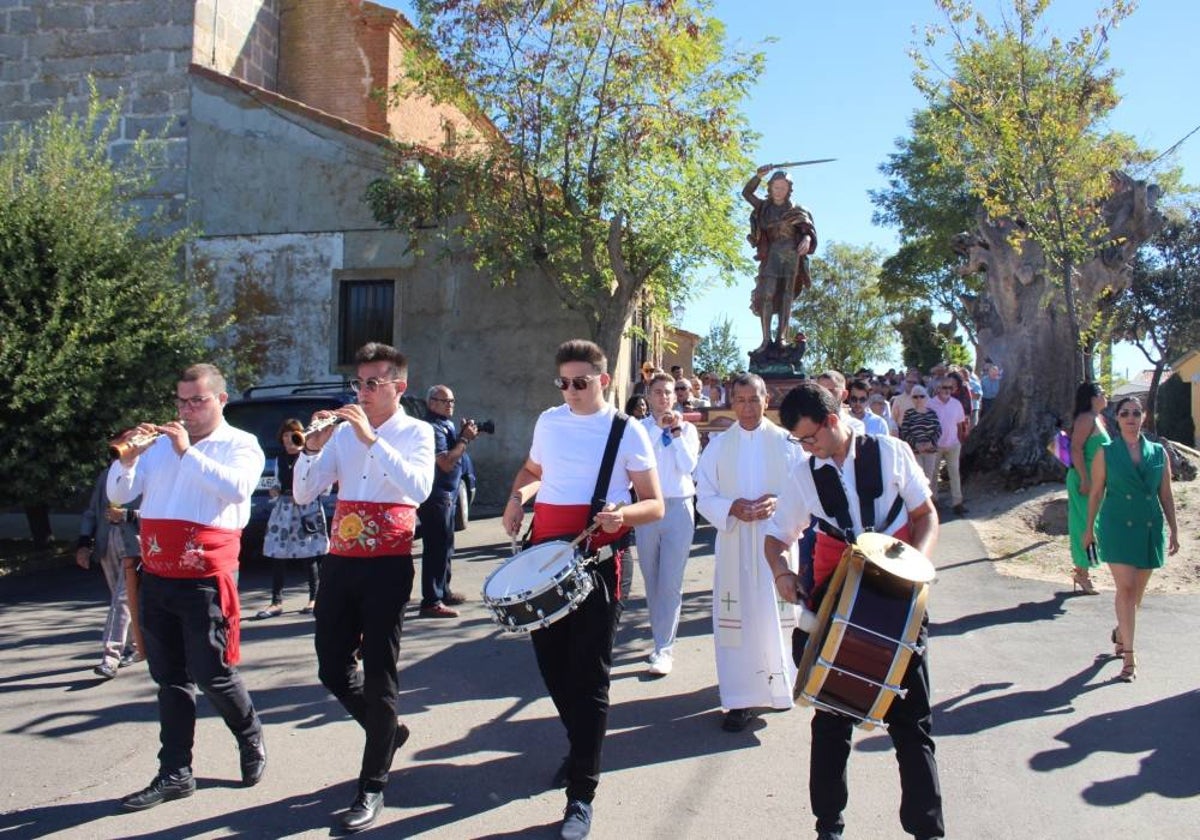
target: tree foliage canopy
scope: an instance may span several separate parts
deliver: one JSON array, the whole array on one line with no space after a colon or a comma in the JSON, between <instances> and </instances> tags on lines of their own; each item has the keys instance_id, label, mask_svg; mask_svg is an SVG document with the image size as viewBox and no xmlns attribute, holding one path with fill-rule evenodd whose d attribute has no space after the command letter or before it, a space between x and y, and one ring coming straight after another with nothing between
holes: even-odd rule
<instances>
[{"instance_id":1,"label":"tree foliage canopy","mask_svg":"<svg viewBox=\"0 0 1200 840\"><path fill-rule=\"evenodd\" d=\"M1133 265L1133 275L1130 287L1117 298L1115 305L1115 321L1125 330L1121 337L1134 343L1152 365L1171 364L1183 353L1200 345L1200 206L1194 205L1169 219L1153 238L1140 249Z\"/></svg>"},{"instance_id":2,"label":"tree foliage canopy","mask_svg":"<svg viewBox=\"0 0 1200 840\"><path fill-rule=\"evenodd\" d=\"M34 506L63 498L93 481L109 435L142 420L166 420L178 369L200 358L211 323L202 296L181 287L177 279L186 232L157 236L129 204L147 187L160 158L157 143L140 141L117 165L109 160L108 147L120 120L120 103L102 101L93 89L87 112L69 117L60 106L35 123L8 132L0 147L0 370L0 469L7 478L0 487L0 501Z\"/></svg>"},{"instance_id":3,"label":"tree foliage canopy","mask_svg":"<svg viewBox=\"0 0 1200 840\"><path fill-rule=\"evenodd\" d=\"M459 138L456 160L426 166L447 194L441 203L447 216L463 220L461 229L481 271L498 283L516 282L525 271L539 271L552 281L566 305L587 314L602 345L616 340L640 293L663 314L686 298L692 271L709 264L728 277L745 265L735 201L741 178L752 168L744 152L754 138L739 107L762 66L762 55L730 51L721 22L708 15L706 3L617 0L585 2L414 0L423 48L408 50L403 93L418 91L485 117L500 137ZM394 221L387 211L406 204L383 179L371 199L378 219Z\"/></svg>"},{"instance_id":4,"label":"tree foliage canopy","mask_svg":"<svg viewBox=\"0 0 1200 840\"><path fill-rule=\"evenodd\" d=\"M1064 307L1078 350L1092 345L1099 336L1086 334L1100 297L1093 290L1078 295L1076 268L1111 242L1103 204L1112 192L1111 174L1136 161L1149 160L1129 137L1104 130L1104 119L1119 102L1115 84L1118 72L1106 67L1108 34L1134 10L1133 2L1114 0L1099 10L1097 20L1067 40L1047 33L1041 20L1050 0L1012 0L1012 11L995 27L966 0L936 0L946 16L947 26L929 31L926 43L932 47L948 39L951 72L945 73L915 49L916 84L930 102L926 136L939 161L934 173L944 166L961 172L969 192L990 219L1011 222L1010 242L1019 249L1028 240L1041 250L1062 297L1046 304Z\"/></svg>"},{"instance_id":5,"label":"tree foliage canopy","mask_svg":"<svg viewBox=\"0 0 1200 840\"><path fill-rule=\"evenodd\" d=\"M711 323L708 333L699 343L694 354L693 367L697 370L715 374L723 381L732 374L745 368L739 344L733 330L732 321L726 316Z\"/></svg>"},{"instance_id":6,"label":"tree foliage canopy","mask_svg":"<svg viewBox=\"0 0 1200 840\"><path fill-rule=\"evenodd\" d=\"M805 333L807 340L805 366L810 372L831 368L843 371L852 371L886 362L893 354L896 334L892 322L894 313L879 292L879 276L882 251L872 246L864 247L832 242L823 247L823 256L811 258L810 269L814 284L798 298L793 310L793 319L797 331Z\"/></svg>"}]
</instances>

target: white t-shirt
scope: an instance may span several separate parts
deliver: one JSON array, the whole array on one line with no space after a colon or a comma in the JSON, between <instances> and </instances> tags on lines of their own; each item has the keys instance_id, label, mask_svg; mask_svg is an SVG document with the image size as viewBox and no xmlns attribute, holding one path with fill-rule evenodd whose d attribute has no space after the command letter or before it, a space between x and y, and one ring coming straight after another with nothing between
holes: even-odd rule
<instances>
[{"instance_id":1,"label":"white t-shirt","mask_svg":"<svg viewBox=\"0 0 1200 840\"><path fill-rule=\"evenodd\" d=\"M595 487L605 446L616 410L610 404L591 415L576 415L565 403L543 412L536 422L529 458L542 468L541 484L537 494L537 501L545 504L567 505L590 504ZM655 469L655 456L643 425L632 418L626 425L619 447L605 501L611 503L630 503L629 474Z\"/></svg>"}]
</instances>

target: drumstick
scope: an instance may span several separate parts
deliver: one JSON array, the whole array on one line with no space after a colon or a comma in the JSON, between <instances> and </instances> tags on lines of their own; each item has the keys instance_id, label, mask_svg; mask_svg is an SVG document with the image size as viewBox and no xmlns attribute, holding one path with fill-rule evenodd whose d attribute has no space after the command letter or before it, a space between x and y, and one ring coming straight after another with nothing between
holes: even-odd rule
<instances>
[{"instance_id":1,"label":"drumstick","mask_svg":"<svg viewBox=\"0 0 1200 840\"><path fill-rule=\"evenodd\" d=\"M595 532L600 523L594 523L561 550L557 552L544 564L538 570L538 574L543 573L548 569L555 564L566 554L573 551L582 541Z\"/></svg>"}]
</instances>

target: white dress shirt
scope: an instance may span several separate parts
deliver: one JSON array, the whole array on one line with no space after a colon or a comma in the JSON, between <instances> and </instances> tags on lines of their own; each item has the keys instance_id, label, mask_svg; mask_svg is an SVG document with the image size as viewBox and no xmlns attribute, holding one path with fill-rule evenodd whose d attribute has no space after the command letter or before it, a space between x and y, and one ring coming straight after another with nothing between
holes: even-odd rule
<instances>
[{"instance_id":1,"label":"white dress shirt","mask_svg":"<svg viewBox=\"0 0 1200 840\"><path fill-rule=\"evenodd\" d=\"M235 530L244 528L250 518L251 496L261 477L265 464L265 456L254 435L231 426L223 420L209 436L191 445L182 456L177 455L169 438L161 436L127 468L118 460L110 466L107 481L107 492L112 503L123 504L142 494L141 518L182 520L208 526Z\"/></svg>"},{"instance_id":2,"label":"white dress shirt","mask_svg":"<svg viewBox=\"0 0 1200 840\"><path fill-rule=\"evenodd\" d=\"M680 423L681 434L677 437L672 437L668 445L663 439L663 430L651 414L641 421L651 442L656 461L660 484L664 498L689 498L695 495L696 489L693 474L699 461L700 451L699 433L693 423L685 421Z\"/></svg>"},{"instance_id":3,"label":"white dress shirt","mask_svg":"<svg viewBox=\"0 0 1200 840\"><path fill-rule=\"evenodd\" d=\"M431 424L410 417L400 408L374 431L378 437L370 447L360 441L349 423L340 424L318 455L302 454L294 467L293 498L297 504L306 504L319 496L322 491L335 481L339 483L338 497L348 501L401 504L419 506L431 493L435 471L434 433Z\"/></svg>"}]
</instances>

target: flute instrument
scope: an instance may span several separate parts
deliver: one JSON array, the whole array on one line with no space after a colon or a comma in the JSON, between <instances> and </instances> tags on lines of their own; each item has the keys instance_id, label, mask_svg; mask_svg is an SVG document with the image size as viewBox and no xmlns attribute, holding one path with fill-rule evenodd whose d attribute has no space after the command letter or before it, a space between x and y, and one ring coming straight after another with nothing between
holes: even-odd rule
<instances>
[{"instance_id":1,"label":"flute instrument","mask_svg":"<svg viewBox=\"0 0 1200 840\"><path fill-rule=\"evenodd\" d=\"M343 422L343 418L333 415L328 416L315 420L307 427L301 431L295 431L291 433L291 440L294 445L303 449L306 440L310 435L337 424Z\"/></svg>"}]
</instances>

